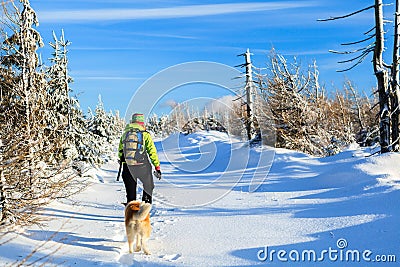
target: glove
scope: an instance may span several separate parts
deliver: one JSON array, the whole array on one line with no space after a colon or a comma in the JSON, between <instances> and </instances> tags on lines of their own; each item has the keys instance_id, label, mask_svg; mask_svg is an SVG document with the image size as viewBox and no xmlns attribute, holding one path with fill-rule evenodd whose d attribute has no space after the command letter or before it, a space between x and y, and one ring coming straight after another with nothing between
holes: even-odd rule
<instances>
[{"instance_id":1,"label":"glove","mask_svg":"<svg viewBox=\"0 0 400 267\"><path fill-rule=\"evenodd\" d=\"M162 176L161 171L159 166L157 168L156 166L156 170L152 173L156 176L154 177L158 178L160 181Z\"/></svg>"}]
</instances>

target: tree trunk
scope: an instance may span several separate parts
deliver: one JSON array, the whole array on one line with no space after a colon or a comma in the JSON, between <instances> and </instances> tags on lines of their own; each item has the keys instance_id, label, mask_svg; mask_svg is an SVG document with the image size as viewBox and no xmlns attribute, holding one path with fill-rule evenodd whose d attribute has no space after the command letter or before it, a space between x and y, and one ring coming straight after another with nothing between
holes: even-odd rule
<instances>
[{"instance_id":1,"label":"tree trunk","mask_svg":"<svg viewBox=\"0 0 400 267\"><path fill-rule=\"evenodd\" d=\"M393 55L393 61L391 83L390 101L391 103L391 121L392 149L395 151L399 151L399 114L400 116L399 107L399 95L400 97L399 88L399 47L400 41L399 37L400 31L399 25L400 21L399 17L400 15L400 0L396 0L395 26L394 40Z\"/></svg>"},{"instance_id":2,"label":"tree trunk","mask_svg":"<svg viewBox=\"0 0 400 267\"><path fill-rule=\"evenodd\" d=\"M0 173L0 225L3 224L7 223L8 217L9 217L9 213L7 205L6 188L6 182L3 174L3 170L1 168Z\"/></svg>"},{"instance_id":3,"label":"tree trunk","mask_svg":"<svg viewBox=\"0 0 400 267\"><path fill-rule=\"evenodd\" d=\"M376 35L375 47L373 61L375 75L377 79L380 109L380 139L381 153L389 152L390 138L390 127L389 106L388 95L387 91L388 87L388 74L386 69L385 69L382 56L384 47L384 40L383 17L383 5L382 0L375 0L375 13Z\"/></svg>"},{"instance_id":4,"label":"tree trunk","mask_svg":"<svg viewBox=\"0 0 400 267\"><path fill-rule=\"evenodd\" d=\"M250 140L254 138L255 129L254 124L254 85L252 75L252 70L251 55L249 49L247 49L247 50L245 54L246 65L245 63L246 69L246 109L246 114L247 118L246 123L246 128L248 140Z\"/></svg>"}]
</instances>

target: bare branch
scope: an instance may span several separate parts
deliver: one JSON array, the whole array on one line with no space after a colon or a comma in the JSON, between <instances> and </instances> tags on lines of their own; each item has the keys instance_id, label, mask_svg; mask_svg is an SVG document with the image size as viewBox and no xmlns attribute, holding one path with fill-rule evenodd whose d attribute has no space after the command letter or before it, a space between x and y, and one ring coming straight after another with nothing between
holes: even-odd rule
<instances>
[{"instance_id":1,"label":"bare branch","mask_svg":"<svg viewBox=\"0 0 400 267\"><path fill-rule=\"evenodd\" d=\"M375 37L375 35L370 35L369 37L362 40L348 43L342 43L341 45L345 46L357 44L365 42Z\"/></svg>"},{"instance_id":2,"label":"bare branch","mask_svg":"<svg viewBox=\"0 0 400 267\"><path fill-rule=\"evenodd\" d=\"M368 7L362 9L346 15L342 16L335 17L331 17L327 19L319 19L316 21L322 21L320 22L329 21L336 20L349 17L365 11L371 9L375 7L375 5L372 5Z\"/></svg>"},{"instance_id":3,"label":"bare branch","mask_svg":"<svg viewBox=\"0 0 400 267\"><path fill-rule=\"evenodd\" d=\"M350 70L362 63L366 57L369 53L366 53L363 57L358 60L354 65L349 68L343 70L339 70L336 72L345 72Z\"/></svg>"},{"instance_id":4,"label":"bare branch","mask_svg":"<svg viewBox=\"0 0 400 267\"><path fill-rule=\"evenodd\" d=\"M371 29L364 33L364 35L368 35L370 33L377 28L375 26L371 28Z\"/></svg>"},{"instance_id":5,"label":"bare branch","mask_svg":"<svg viewBox=\"0 0 400 267\"><path fill-rule=\"evenodd\" d=\"M370 48L366 50L358 56L350 59L348 60L339 61L338 63L345 63L352 62L367 55L371 52L375 50L372 48Z\"/></svg>"},{"instance_id":6,"label":"bare branch","mask_svg":"<svg viewBox=\"0 0 400 267\"><path fill-rule=\"evenodd\" d=\"M366 51L368 49L374 49L374 43L372 43L366 47L358 49L351 51L343 51L329 50L330 53L346 55L349 54L354 54L360 52Z\"/></svg>"},{"instance_id":7,"label":"bare branch","mask_svg":"<svg viewBox=\"0 0 400 267\"><path fill-rule=\"evenodd\" d=\"M384 62L383 63L382 62L383 66L389 69L391 69L393 65L392 64L388 64Z\"/></svg>"}]
</instances>

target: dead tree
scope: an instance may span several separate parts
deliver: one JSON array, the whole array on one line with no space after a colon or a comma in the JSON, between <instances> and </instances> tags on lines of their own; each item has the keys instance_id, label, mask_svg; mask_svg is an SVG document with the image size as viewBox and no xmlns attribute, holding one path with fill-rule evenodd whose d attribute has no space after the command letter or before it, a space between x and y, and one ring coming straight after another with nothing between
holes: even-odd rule
<instances>
[{"instance_id":1,"label":"dead tree","mask_svg":"<svg viewBox=\"0 0 400 267\"><path fill-rule=\"evenodd\" d=\"M246 95L246 106L245 123L247 135L248 140L252 140L255 136L256 131L255 126L254 104L255 92L255 88L254 84L252 70L253 72L253 66L251 60L251 54L248 48L245 53L237 56L245 56L245 63L238 66L242 67L246 68L245 76L246 74L246 83L245 87Z\"/></svg>"},{"instance_id":2,"label":"dead tree","mask_svg":"<svg viewBox=\"0 0 400 267\"><path fill-rule=\"evenodd\" d=\"M390 114L388 98L388 91L389 87L388 80L388 72L385 67L386 66L383 60L384 40L383 5L382 0L375 0L375 33L376 38L374 50L373 60L374 72L377 79L377 83L379 99L380 113L379 112L380 120L380 137L381 153L385 153L390 151L389 147L390 143Z\"/></svg>"},{"instance_id":3,"label":"dead tree","mask_svg":"<svg viewBox=\"0 0 400 267\"><path fill-rule=\"evenodd\" d=\"M382 0L375 0L375 4L365 8L354 12L347 15L320 20L318 21L326 21L342 19L355 15L370 9L374 9L375 13L375 24L373 28L364 33L367 37L359 41L342 44L347 46L357 44L364 43L370 40L374 39L374 41L363 48L350 51L339 52L337 51L329 51L338 54L357 54L349 60L339 61L339 63L353 63L350 67L340 71L346 71L351 69L362 63L367 56L372 53L373 55L373 65L374 71L377 81L377 92L379 96L379 105L380 109L379 113L380 125L379 123L381 153L385 153L390 151L391 143L390 126L392 122L392 140L398 142L398 133L393 133L393 129L398 127L398 121L391 121L395 115L397 110L396 98L393 98L392 103L389 103L389 92L390 88L389 83L389 75L388 70L391 70L391 84L393 89L391 91L395 92L399 90L397 89L398 63L398 56L396 51L394 51L393 59L393 64L391 65L386 64L383 60L384 42L384 29L383 8L383 4ZM397 29L398 25L397 14L398 11L396 11L396 32L394 50L398 50L398 33ZM396 10L398 9L398 1L396 0ZM374 30L375 34L371 34ZM396 96L396 93L391 94Z\"/></svg>"},{"instance_id":4,"label":"dead tree","mask_svg":"<svg viewBox=\"0 0 400 267\"><path fill-rule=\"evenodd\" d=\"M400 1L396 0L395 15L395 23L394 27L395 29L394 36L393 57L393 61L391 71L391 88L389 98L390 96L391 116L391 134L392 142L391 146L394 151L399 151L399 118L400 114L399 107L399 99L400 95L399 88L399 57L400 37L399 39L400 31Z\"/></svg>"}]
</instances>

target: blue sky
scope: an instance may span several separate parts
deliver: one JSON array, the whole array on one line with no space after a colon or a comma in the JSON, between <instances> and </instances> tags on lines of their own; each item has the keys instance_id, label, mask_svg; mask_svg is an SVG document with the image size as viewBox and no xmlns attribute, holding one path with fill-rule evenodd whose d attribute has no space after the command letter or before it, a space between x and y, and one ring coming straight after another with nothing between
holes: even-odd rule
<instances>
[{"instance_id":1,"label":"blue sky","mask_svg":"<svg viewBox=\"0 0 400 267\"><path fill-rule=\"evenodd\" d=\"M297 1L212 1L178 1L150 0L144 1L122 0L56 0L31 0L31 4L37 13L40 24L38 28L46 44L52 40L51 36L53 29L58 36L63 28L66 38L72 42L69 53L70 73L74 80L72 86L80 101L83 110L96 105L98 95L101 94L107 110L120 110L123 115L134 92L150 77L160 71L176 64L193 61L211 61L233 66L243 63L243 58L237 56L249 48L253 54L253 62L258 67L264 67L271 47L288 58L296 56L304 63L310 63L315 58L319 67L321 81L330 90L342 87L345 76L354 81L360 90L370 92L375 83L370 56L361 66L345 74L334 72L346 66L336 63L346 57L329 53L328 49L343 50L340 43L364 39L362 33L367 31L373 26L374 18L371 11L341 21L325 22L316 22L318 18L341 15L371 5L373 1L357 0L345 1L341 0ZM192 91L177 90L167 97L179 102L192 98ZM218 97L224 94L223 90L204 90L212 97ZM52 50L47 46L40 50L44 58L48 57ZM388 35L392 33L392 25L387 25ZM393 16L389 9L385 16Z\"/></svg>"}]
</instances>

